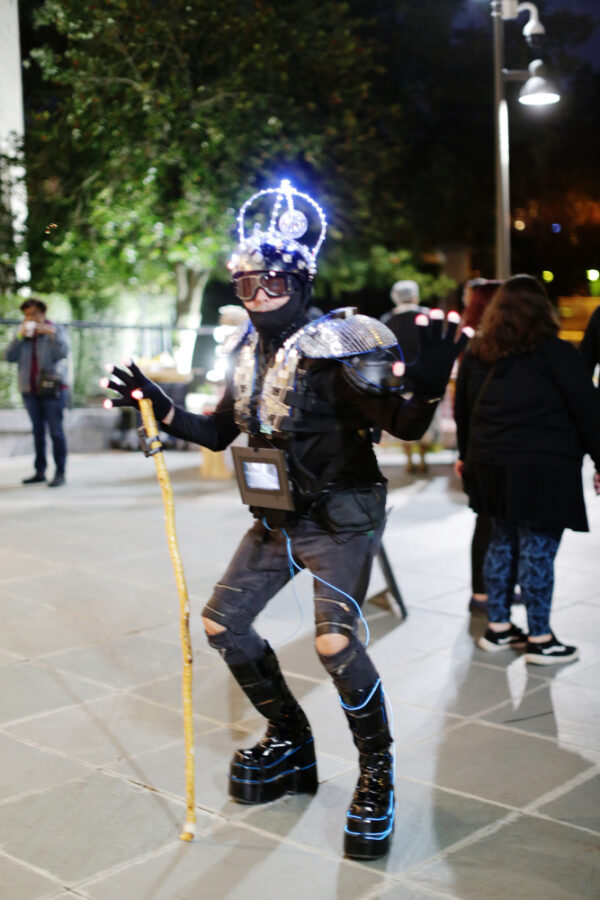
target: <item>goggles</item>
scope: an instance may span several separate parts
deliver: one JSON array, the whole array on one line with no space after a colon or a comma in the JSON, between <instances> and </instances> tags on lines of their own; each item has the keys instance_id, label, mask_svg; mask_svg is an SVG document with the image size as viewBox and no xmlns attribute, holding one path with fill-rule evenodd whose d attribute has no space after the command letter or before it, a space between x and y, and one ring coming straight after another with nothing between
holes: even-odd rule
<instances>
[{"instance_id":1,"label":"goggles","mask_svg":"<svg viewBox=\"0 0 600 900\"><path fill-rule=\"evenodd\" d=\"M291 294L295 288L293 276L287 273L275 271L242 273L233 277L236 296L243 302L250 302L254 297L260 287L267 295L274 298Z\"/></svg>"}]
</instances>

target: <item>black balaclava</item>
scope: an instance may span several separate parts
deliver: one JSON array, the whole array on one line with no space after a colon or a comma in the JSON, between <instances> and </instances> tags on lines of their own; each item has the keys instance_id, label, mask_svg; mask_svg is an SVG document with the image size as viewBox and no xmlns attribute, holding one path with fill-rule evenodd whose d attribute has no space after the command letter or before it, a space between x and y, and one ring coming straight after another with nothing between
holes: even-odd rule
<instances>
[{"instance_id":1,"label":"black balaclava","mask_svg":"<svg viewBox=\"0 0 600 900\"><path fill-rule=\"evenodd\" d=\"M249 317L254 327L259 334L264 348L267 352L271 352L279 348L289 336L302 327L308 320L306 305L311 293L310 285L302 283L298 279L298 287L290 293L290 298L287 303L277 309L266 312L256 312L248 311Z\"/></svg>"}]
</instances>

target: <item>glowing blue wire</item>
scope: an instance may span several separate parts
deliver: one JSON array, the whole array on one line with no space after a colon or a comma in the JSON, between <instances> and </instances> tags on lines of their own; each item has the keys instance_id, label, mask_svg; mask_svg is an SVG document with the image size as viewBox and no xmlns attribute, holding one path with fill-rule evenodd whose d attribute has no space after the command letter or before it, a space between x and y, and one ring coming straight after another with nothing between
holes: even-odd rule
<instances>
[{"instance_id":1,"label":"glowing blue wire","mask_svg":"<svg viewBox=\"0 0 600 900\"><path fill-rule=\"evenodd\" d=\"M311 571L312 576L321 583L331 588L351 601L354 605L365 630L365 639L364 646L367 647L370 640L370 631L367 623L358 604L353 597L341 589L321 578ZM281 530L286 539L288 557L291 563L298 571L302 571L302 567L297 564L293 557L291 547L291 539L283 527Z\"/></svg>"}]
</instances>

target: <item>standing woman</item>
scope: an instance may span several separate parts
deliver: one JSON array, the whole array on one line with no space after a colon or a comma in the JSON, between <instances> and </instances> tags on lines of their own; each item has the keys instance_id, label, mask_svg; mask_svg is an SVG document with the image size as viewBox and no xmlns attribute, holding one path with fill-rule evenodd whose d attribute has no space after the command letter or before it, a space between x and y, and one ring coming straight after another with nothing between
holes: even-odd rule
<instances>
[{"instance_id":1,"label":"standing woman","mask_svg":"<svg viewBox=\"0 0 600 900\"><path fill-rule=\"evenodd\" d=\"M472 342L458 374L455 404L460 470L471 507L478 513L491 515L492 533L483 571L488 595L488 629L477 643L483 650L496 651L508 647L526 647L526 662L540 664L571 661L579 657L576 647L563 645L552 633L549 620L554 581L554 561L564 529L589 531L581 480L582 457L588 452L595 464L594 488L600 494L600 412L597 395L579 352L557 336L560 327L543 285L529 275L517 275L505 281L484 313L479 337ZM528 636L509 620L513 583L519 583L528 618Z\"/></svg>"}]
</instances>

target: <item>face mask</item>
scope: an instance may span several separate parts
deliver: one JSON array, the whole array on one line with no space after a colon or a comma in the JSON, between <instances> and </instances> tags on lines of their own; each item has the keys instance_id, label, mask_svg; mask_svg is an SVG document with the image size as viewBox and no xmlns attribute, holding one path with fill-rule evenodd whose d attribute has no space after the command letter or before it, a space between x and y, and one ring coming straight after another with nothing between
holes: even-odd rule
<instances>
[{"instance_id":1,"label":"face mask","mask_svg":"<svg viewBox=\"0 0 600 900\"><path fill-rule=\"evenodd\" d=\"M304 292L301 287L291 292L289 301L277 309L266 312L249 312L249 317L253 325L263 340L269 345L280 346L288 336L305 324L308 319L305 311Z\"/></svg>"}]
</instances>

